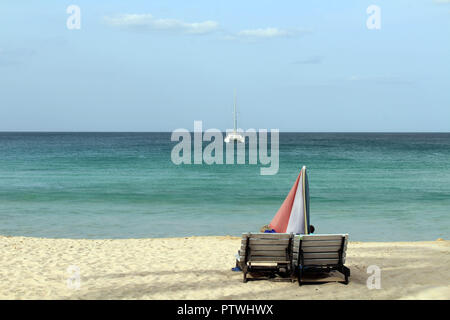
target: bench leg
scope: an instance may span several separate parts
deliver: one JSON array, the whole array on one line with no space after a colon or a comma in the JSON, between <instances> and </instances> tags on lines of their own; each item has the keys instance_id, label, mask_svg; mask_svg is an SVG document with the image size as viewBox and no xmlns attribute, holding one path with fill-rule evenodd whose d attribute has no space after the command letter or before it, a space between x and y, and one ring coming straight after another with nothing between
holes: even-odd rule
<instances>
[{"instance_id":1,"label":"bench leg","mask_svg":"<svg viewBox=\"0 0 450 320\"><path fill-rule=\"evenodd\" d=\"M300 286L302 285L301 281L303 273L303 271L301 267L299 265L298 270L298 285Z\"/></svg>"},{"instance_id":2,"label":"bench leg","mask_svg":"<svg viewBox=\"0 0 450 320\"><path fill-rule=\"evenodd\" d=\"M244 267L243 272L243 282L246 283L248 281L247 278L248 267Z\"/></svg>"},{"instance_id":3,"label":"bench leg","mask_svg":"<svg viewBox=\"0 0 450 320\"><path fill-rule=\"evenodd\" d=\"M344 275L345 279L344 284L346 284L346 286L349 282L350 273L350 269L345 266L341 266L343 267L339 268L339 271Z\"/></svg>"}]
</instances>

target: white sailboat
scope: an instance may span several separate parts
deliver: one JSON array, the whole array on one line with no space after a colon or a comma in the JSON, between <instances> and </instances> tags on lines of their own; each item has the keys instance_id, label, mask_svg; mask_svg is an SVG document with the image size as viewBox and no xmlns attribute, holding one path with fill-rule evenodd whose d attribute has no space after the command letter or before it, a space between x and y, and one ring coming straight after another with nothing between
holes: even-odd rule
<instances>
[{"instance_id":1,"label":"white sailboat","mask_svg":"<svg viewBox=\"0 0 450 320\"><path fill-rule=\"evenodd\" d=\"M232 143L235 141L237 141L239 143L243 143L246 141L245 140L244 136L237 132L237 121L236 102L236 93L235 91L234 100L234 111L233 115L234 119L234 127L233 132L227 134L224 140L226 144L227 143Z\"/></svg>"}]
</instances>

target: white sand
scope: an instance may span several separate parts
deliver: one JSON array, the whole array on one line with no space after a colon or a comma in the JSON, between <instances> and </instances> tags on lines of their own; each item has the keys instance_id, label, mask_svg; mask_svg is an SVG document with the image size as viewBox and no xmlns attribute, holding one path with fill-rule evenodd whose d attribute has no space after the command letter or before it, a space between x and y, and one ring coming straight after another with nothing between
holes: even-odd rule
<instances>
[{"instance_id":1,"label":"white sand","mask_svg":"<svg viewBox=\"0 0 450 320\"><path fill-rule=\"evenodd\" d=\"M0 299L411 299L450 299L450 241L373 243L349 242L346 264L351 270L350 284L330 283L299 286L295 283L260 280L242 283L242 273L230 271L235 262L234 255L240 245L240 239L231 237L202 237L155 239L99 240L48 239L0 236ZM368 276L366 272L369 265L378 265L381 269L381 289L368 290L366 283ZM78 290L67 286L67 268L72 265L80 268L80 286Z\"/></svg>"}]
</instances>

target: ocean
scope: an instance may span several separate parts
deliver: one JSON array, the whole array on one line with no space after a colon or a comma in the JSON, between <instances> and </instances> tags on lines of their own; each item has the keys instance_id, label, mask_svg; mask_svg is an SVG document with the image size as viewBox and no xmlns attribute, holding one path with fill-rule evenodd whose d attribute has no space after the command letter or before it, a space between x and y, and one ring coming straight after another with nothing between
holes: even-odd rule
<instances>
[{"instance_id":1,"label":"ocean","mask_svg":"<svg viewBox=\"0 0 450 320\"><path fill-rule=\"evenodd\" d=\"M171 133L8 133L0 133L0 235L63 238L132 238L222 235L239 235L244 232L259 231L261 226L270 222L292 186L302 166L307 166L310 190L311 223L316 227L316 233L348 233L352 241L403 241L449 239L450 221L450 133L280 133L279 172L275 175L260 175L261 165L209 165L205 164L175 165L171 160L171 150L176 143L170 140Z\"/></svg>"}]
</instances>

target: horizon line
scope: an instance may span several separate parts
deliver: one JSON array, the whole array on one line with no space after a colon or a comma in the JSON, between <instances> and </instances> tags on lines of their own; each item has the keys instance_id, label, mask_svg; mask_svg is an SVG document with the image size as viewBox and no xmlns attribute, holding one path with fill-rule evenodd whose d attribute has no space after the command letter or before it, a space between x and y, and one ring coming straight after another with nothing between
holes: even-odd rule
<instances>
[{"instance_id":1,"label":"horizon line","mask_svg":"<svg viewBox=\"0 0 450 320\"><path fill-rule=\"evenodd\" d=\"M444 133L442 134L450 133L450 131L279 131L279 133L332 133L336 134L343 133L375 133L398 134L411 134L424 133L428 134L437 133ZM171 133L174 131L58 131L36 130L19 130L1 131L0 129L0 133ZM190 133L194 133L194 131L189 130ZM271 129L267 129L269 133ZM225 133L226 131L220 131Z\"/></svg>"}]
</instances>

